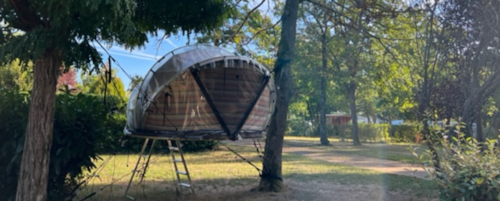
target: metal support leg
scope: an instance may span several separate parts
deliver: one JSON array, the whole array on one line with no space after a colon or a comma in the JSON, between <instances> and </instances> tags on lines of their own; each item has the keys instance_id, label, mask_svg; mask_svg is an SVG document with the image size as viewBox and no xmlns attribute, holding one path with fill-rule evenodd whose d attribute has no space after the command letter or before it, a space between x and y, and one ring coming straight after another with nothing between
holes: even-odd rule
<instances>
[{"instance_id":1,"label":"metal support leg","mask_svg":"<svg viewBox=\"0 0 500 201\"><path fill-rule=\"evenodd\" d=\"M146 138L140 153L139 157L133 170L132 175L130 179L125 192L125 196L130 199L133 200L135 199L127 194L131 185L134 177L137 171L138 166L141 160L141 158L144 153L147 146L149 142L149 138Z\"/></svg>"}]
</instances>

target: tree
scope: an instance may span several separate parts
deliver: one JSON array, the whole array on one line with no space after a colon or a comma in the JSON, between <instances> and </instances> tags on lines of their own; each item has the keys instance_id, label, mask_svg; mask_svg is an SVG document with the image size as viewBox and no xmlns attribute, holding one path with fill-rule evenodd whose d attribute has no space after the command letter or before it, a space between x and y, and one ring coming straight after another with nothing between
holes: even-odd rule
<instances>
[{"instance_id":1,"label":"tree","mask_svg":"<svg viewBox=\"0 0 500 201\"><path fill-rule=\"evenodd\" d=\"M32 66L24 66L26 67L21 66L18 60L16 60L8 64L0 65L0 90L10 90L15 89L23 92L27 92L32 89L33 79L32 73L30 71Z\"/></svg>"},{"instance_id":2,"label":"tree","mask_svg":"<svg viewBox=\"0 0 500 201\"><path fill-rule=\"evenodd\" d=\"M138 75L134 75L132 78L132 79L127 90L127 91L132 92L135 87L143 82L144 78L142 76Z\"/></svg>"},{"instance_id":3,"label":"tree","mask_svg":"<svg viewBox=\"0 0 500 201\"><path fill-rule=\"evenodd\" d=\"M210 33L195 37L198 43L211 43L216 46L220 46L231 49L234 49L237 54L249 56L255 59L265 66L269 67L273 66L274 58L276 57L279 38L280 28L278 25L281 21L271 17L282 8L282 2L275 0L268 0L267 4L270 6L270 1L274 7L268 7L267 11L261 10L266 0L262 0L257 2L236 0L230 1L238 8L229 14L229 20L220 28L214 30ZM255 5L250 5L253 3L258 3ZM269 11L274 9L274 12Z\"/></svg>"},{"instance_id":4,"label":"tree","mask_svg":"<svg viewBox=\"0 0 500 201\"><path fill-rule=\"evenodd\" d=\"M330 38L330 33L332 26L332 15L330 10L317 9L311 5L309 6L305 6L306 11L305 12L304 20L307 24L306 30L310 30L311 34L313 37L310 42L320 41L320 47L319 49L321 57L321 63L315 72L318 72L319 82L320 83L319 88L320 93L319 100L318 108L319 112L319 119L318 130L320 137L320 141L322 145L329 145L330 143L327 137L326 132L326 117L327 83L329 78L327 69L328 65L327 45L331 39ZM312 18L313 23L309 22L308 18ZM318 114L310 114L315 116ZM327 2L322 2L325 4Z\"/></svg>"},{"instance_id":5,"label":"tree","mask_svg":"<svg viewBox=\"0 0 500 201\"><path fill-rule=\"evenodd\" d=\"M1 0L0 5L0 28L2 33L0 37L0 55L2 63L9 63L18 58L23 65L31 61L35 64L33 68L34 79L22 161L17 191L16 201L41 201L46 200L46 194L48 173L49 153L51 147L56 86L61 66L69 67L73 65L84 68L92 63L98 67L102 62L101 56L93 46L94 41L105 41L111 44L118 44L131 48L143 45L147 40L147 32L158 36L158 30L163 30L166 35L180 31L187 32L205 32L221 24L230 6L221 0L212 0L201 3L197 0L183 1L128 0L106 1L102 0L94 1L69 1L45 0L41 1L25 0L12 1L8 0Z\"/></svg>"},{"instance_id":6,"label":"tree","mask_svg":"<svg viewBox=\"0 0 500 201\"><path fill-rule=\"evenodd\" d=\"M296 27L298 8L300 0L287 0L285 4L283 13L281 17L282 26L277 58L274 66L275 84L277 88L277 96L275 112L272 116L271 123L266 139L265 152L263 162L263 169L259 185L256 190L261 191L274 191L276 192L284 190L282 175L282 152L284 135L287 126L286 122L291 93L290 87L291 85L291 63L294 57L296 31Z\"/></svg>"},{"instance_id":7,"label":"tree","mask_svg":"<svg viewBox=\"0 0 500 201\"><path fill-rule=\"evenodd\" d=\"M460 81L462 91L465 97L465 101L462 108L462 120L465 124L465 130L469 137L476 133L475 138L480 142L485 140L483 133L483 120L484 106L487 101L495 92L500 84L500 68L498 68L500 60L500 42L498 37L500 34L500 20L497 16L500 14L498 10L500 6L500 2L496 0L473 1L469 0L464 1L452 0L443 4L443 17L440 19L444 25L443 25L450 33L450 39L445 41L450 48L448 54L455 55L452 61L453 65L458 73L457 77ZM475 132L472 129L474 122L476 126Z\"/></svg>"},{"instance_id":8,"label":"tree","mask_svg":"<svg viewBox=\"0 0 500 201\"><path fill-rule=\"evenodd\" d=\"M81 79L82 77L82 87L81 92L95 94L102 96L115 96L122 100L126 99L125 95L126 95L125 89L123 83L120 78L116 76L117 72L116 69L111 69L111 72L109 72L109 69L106 64L99 72L93 75L88 75L82 74Z\"/></svg>"},{"instance_id":9,"label":"tree","mask_svg":"<svg viewBox=\"0 0 500 201\"><path fill-rule=\"evenodd\" d=\"M69 68L68 68L66 72L62 71L61 74L58 79L57 86L58 89L65 88L66 88L69 90L75 90L77 86L76 79L76 71L75 73L74 68L71 67Z\"/></svg>"}]
</instances>

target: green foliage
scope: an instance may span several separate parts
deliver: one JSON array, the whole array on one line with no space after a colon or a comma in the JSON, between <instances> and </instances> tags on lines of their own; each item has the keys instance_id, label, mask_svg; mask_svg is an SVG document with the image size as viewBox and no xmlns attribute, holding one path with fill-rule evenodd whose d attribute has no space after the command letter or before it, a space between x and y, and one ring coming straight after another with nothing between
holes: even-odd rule
<instances>
[{"instance_id":1,"label":"green foliage","mask_svg":"<svg viewBox=\"0 0 500 201\"><path fill-rule=\"evenodd\" d=\"M218 142L215 140L204 140L200 141L182 141L182 150L186 152L195 152L209 150L213 150L218 148Z\"/></svg>"},{"instance_id":2,"label":"green foliage","mask_svg":"<svg viewBox=\"0 0 500 201\"><path fill-rule=\"evenodd\" d=\"M433 142L435 147L441 147L437 150L440 154L438 158L439 164L439 170L433 169L435 161L431 160L432 153L428 150L421 155L414 153L421 161L430 161L426 168L431 176L439 185L440 199L452 201L459 200L467 201L482 200L500 200L500 150L495 145L495 140L487 140L483 143L479 143L474 139L470 138L466 138L462 134L458 139L453 136L453 143L447 138L442 138L440 132L433 135L439 135L432 139L440 139Z\"/></svg>"},{"instance_id":3,"label":"green foliage","mask_svg":"<svg viewBox=\"0 0 500 201\"><path fill-rule=\"evenodd\" d=\"M389 124L375 124L359 123L358 126L358 133L360 141L365 142L386 142L390 140L388 133ZM351 139L352 133L352 124L347 124L343 125L335 125L331 126L334 135L339 136L342 141L349 139Z\"/></svg>"},{"instance_id":4,"label":"green foliage","mask_svg":"<svg viewBox=\"0 0 500 201\"><path fill-rule=\"evenodd\" d=\"M294 119L288 119L287 121L288 129L286 135L295 136L309 136L313 134L313 131L316 129L312 126L311 126L309 122L304 120L300 118L296 118Z\"/></svg>"},{"instance_id":5,"label":"green foliage","mask_svg":"<svg viewBox=\"0 0 500 201\"><path fill-rule=\"evenodd\" d=\"M84 74L81 75L82 82L81 91L84 93L88 93L102 96L106 95L107 96L115 96L121 102L126 99L125 94L126 94L124 86L122 80L117 76L117 72L114 68L111 73L111 80L106 79L106 74L104 69L100 72L92 75Z\"/></svg>"},{"instance_id":6,"label":"green foliage","mask_svg":"<svg viewBox=\"0 0 500 201\"><path fill-rule=\"evenodd\" d=\"M222 27L215 29L209 33L197 36L196 39L198 43L212 43L216 46L223 46L235 50L237 54L250 56L258 61L265 66L270 67L274 65L275 56L277 52L277 48L281 30L278 24L278 19L272 18L272 14L268 12L263 12L263 5L250 1L232 0L228 0L234 7L228 13L228 18L231 19L224 23ZM266 9L276 11L280 6L280 2L275 2L267 6L274 5L274 8L269 7ZM260 9L256 9L257 6L261 6Z\"/></svg>"},{"instance_id":7,"label":"green foliage","mask_svg":"<svg viewBox=\"0 0 500 201\"><path fill-rule=\"evenodd\" d=\"M26 92L32 90L33 80L33 74L28 70L31 70L31 66L23 68L17 60L8 64L0 65L0 90L7 90L18 89L19 91Z\"/></svg>"},{"instance_id":8,"label":"green foliage","mask_svg":"<svg viewBox=\"0 0 500 201\"><path fill-rule=\"evenodd\" d=\"M417 124L410 124L408 125L392 125L390 129L391 142L405 142L414 143L421 140L418 139L422 136L419 134L422 127Z\"/></svg>"},{"instance_id":9,"label":"green foliage","mask_svg":"<svg viewBox=\"0 0 500 201\"><path fill-rule=\"evenodd\" d=\"M56 110L54 122L54 134L51 155L49 177L49 196L50 200L59 200L67 196L71 189L75 187L84 170L89 170L94 167L92 160L97 159L100 152L109 145L103 144L103 138L111 132L106 126L107 118L107 112L99 97L81 94L73 95L67 93L57 96L56 101Z\"/></svg>"},{"instance_id":10,"label":"green foliage","mask_svg":"<svg viewBox=\"0 0 500 201\"><path fill-rule=\"evenodd\" d=\"M127 91L132 92L134 88L143 82L144 78L142 76L138 75L134 75L131 79Z\"/></svg>"},{"instance_id":11,"label":"green foliage","mask_svg":"<svg viewBox=\"0 0 500 201\"><path fill-rule=\"evenodd\" d=\"M0 90L0 116L0 142L0 167L0 191L0 197L5 200L13 200L17 185L18 171L22 154L22 148L24 144L24 135L26 126L27 118L26 112L28 111L28 95L16 92L4 91Z\"/></svg>"},{"instance_id":12,"label":"green foliage","mask_svg":"<svg viewBox=\"0 0 500 201\"><path fill-rule=\"evenodd\" d=\"M206 1L192 0L185 0L181 1L173 0L164 0L160 1L154 0L137 0L133 20L142 31L144 31L156 33L158 29L164 29L167 33L172 32L181 31L189 33L203 33L214 28L222 25L222 21L233 11L232 5L223 0L210 0Z\"/></svg>"},{"instance_id":13,"label":"green foliage","mask_svg":"<svg viewBox=\"0 0 500 201\"><path fill-rule=\"evenodd\" d=\"M195 0L179 1L171 0L167 1L145 0L120 0L110 1L106 0L86 1L67 1L63 2L54 0L11 2L3 0L0 4L0 20L2 24L2 32L0 39L0 58L4 58L0 62L10 62L18 58L21 62L26 63L46 57L47 53L56 55L63 60L66 67L76 64L77 67L91 67L87 64L101 65L102 61L101 55L93 45L93 41L99 40L129 47L141 46L148 40L147 35L149 33L167 35L181 31L200 33L208 32L215 27L220 26L231 9L231 5L222 0L215 0L201 1Z\"/></svg>"},{"instance_id":14,"label":"green foliage","mask_svg":"<svg viewBox=\"0 0 500 201\"><path fill-rule=\"evenodd\" d=\"M76 185L83 172L94 167L92 160L98 158L98 154L110 152L119 147L125 118L123 114L115 114L110 116L104 106L100 97L81 94L73 95L69 93L58 94L56 101L56 111L54 122L53 141L50 154L49 181L48 191L50 200L61 200L68 196L70 192ZM0 181L0 196L7 199L14 195L16 189L18 172L20 165L24 141L24 134L26 126L29 101L29 95L17 93L19 92L0 91L0 96L5 98L0 99L0 120L4 122L0 126L0 146L2 152L0 160L7 162L0 165L0 176L4 179Z\"/></svg>"},{"instance_id":15,"label":"green foliage","mask_svg":"<svg viewBox=\"0 0 500 201\"><path fill-rule=\"evenodd\" d=\"M358 126L358 134L361 141L368 142L387 142L389 138L388 130L389 126L388 124L372 124L360 123Z\"/></svg>"}]
</instances>

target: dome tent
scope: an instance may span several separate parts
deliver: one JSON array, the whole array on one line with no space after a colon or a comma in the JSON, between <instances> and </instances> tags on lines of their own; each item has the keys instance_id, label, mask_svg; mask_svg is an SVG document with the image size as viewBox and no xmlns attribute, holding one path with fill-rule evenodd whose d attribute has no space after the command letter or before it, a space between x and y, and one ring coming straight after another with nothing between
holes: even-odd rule
<instances>
[{"instance_id":1,"label":"dome tent","mask_svg":"<svg viewBox=\"0 0 500 201\"><path fill-rule=\"evenodd\" d=\"M235 140L239 138L260 138L264 136L275 105L275 87L269 72L264 66L249 58L236 55L218 47L203 45L193 45L179 48L167 54L157 61L148 72L144 79L131 93L127 108L127 124L125 128L125 134L136 137L151 138L196 140L209 139L228 139Z\"/></svg>"}]
</instances>

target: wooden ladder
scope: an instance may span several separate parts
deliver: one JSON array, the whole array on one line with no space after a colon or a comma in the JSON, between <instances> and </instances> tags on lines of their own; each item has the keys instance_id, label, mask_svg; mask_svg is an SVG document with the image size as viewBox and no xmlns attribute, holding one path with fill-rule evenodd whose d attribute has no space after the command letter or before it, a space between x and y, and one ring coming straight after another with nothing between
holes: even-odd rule
<instances>
[{"instance_id":1,"label":"wooden ladder","mask_svg":"<svg viewBox=\"0 0 500 201\"><path fill-rule=\"evenodd\" d=\"M180 195L182 191L182 188L188 188L190 189L192 194L194 195L195 193L192 184L190 176L184 157L182 149L181 150L182 145L180 141L181 140L175 140L175 147L172 141L174 140L167 140L168 144L168 146L174 167L175 174L177 179L176 184L176 189L178 194Z\"/></svg>"}]
</instances>

